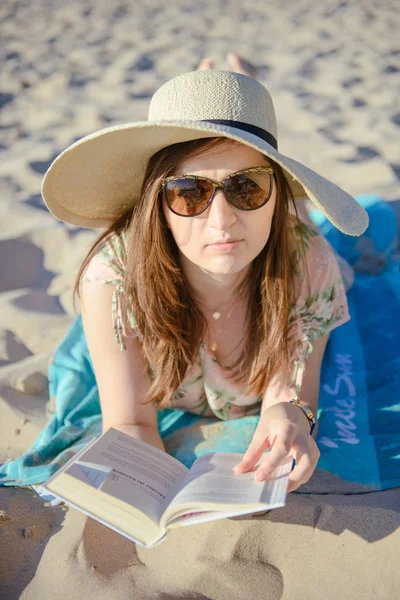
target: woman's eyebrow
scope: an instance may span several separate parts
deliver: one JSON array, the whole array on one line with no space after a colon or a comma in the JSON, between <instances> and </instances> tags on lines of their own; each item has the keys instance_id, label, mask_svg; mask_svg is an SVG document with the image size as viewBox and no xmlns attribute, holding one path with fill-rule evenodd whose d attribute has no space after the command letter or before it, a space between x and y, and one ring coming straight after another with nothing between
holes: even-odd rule
<instances>
[{"instance_id":1,"label":"woman's eyebrow","mask_svg":"<svg viewBox=\"0 0 400 600\"><path fill-rule=\"evenodd\" d=\"M203 175L191 174L192 173L183 174L179 174L171 175L170 177L178 178L181 177L190 177L207 179L216 183L220 183L228 178L240 173L243 173L252 169L256 168L258 167L246 167L248 168L238 170L231 173L225 176L222 180L218 181ZM262 167L269 167L269 165L262 165Z\"/></svg>"}]
</instances>

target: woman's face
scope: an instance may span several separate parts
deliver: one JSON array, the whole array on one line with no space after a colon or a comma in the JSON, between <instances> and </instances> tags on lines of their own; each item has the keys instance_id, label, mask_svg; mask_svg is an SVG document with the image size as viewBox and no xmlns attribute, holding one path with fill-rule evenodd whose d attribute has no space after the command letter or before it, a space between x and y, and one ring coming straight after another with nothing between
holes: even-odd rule
<instances>
[{"instance_id":1,"label":"woman's face","mask_svg":"<svg viewBox=\"0 0 400 600\"><path fill-rule=\"evenodd\" d=\"M227 201L222 190L217 190L211 203L203 213L194 217L181 217L170 211L164 199L163 209L168 224L179 250L184 270L193 270L195 266L211 274L227 275L241 272L261 252L269 238L276 200L276 187L274 182L270 200L262 207L253 211L244 211L236 208ZM268 161L260 152L243 144L237 145L227 145L227 146L184 161L175 170L174 174L179 175L189 174L204 176L216 181L220 181L234 172L251 167L267 165ZM236 240L239 242L228 245L219 243L226 239Z\"/></svg>"}]
</instances>

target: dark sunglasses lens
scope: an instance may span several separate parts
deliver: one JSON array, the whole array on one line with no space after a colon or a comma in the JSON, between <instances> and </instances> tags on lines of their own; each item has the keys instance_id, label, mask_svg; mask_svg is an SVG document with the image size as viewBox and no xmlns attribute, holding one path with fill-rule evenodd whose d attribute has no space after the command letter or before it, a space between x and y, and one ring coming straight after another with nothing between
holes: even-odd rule
<instances>
[{"instance_id":1,"label":"dark sunglasses lens","mask_svg":"<svg viewBox=\"0 0 400 600\"><path fill-rule=\"evenodd\" d=\"M225 186L225 194L227 199L237 208L243 210L253 210L262 206L270 197L272 189L272 175L268 172L251 172L244 174L239 174L232 177L227 180Z\"/></svg>"},{"instance_id":2,"label":"dark sunglasses lens","mask_svg":"<svg viewBox=\"0 0 400 600\"><path fill-rule=\"evenodd\" d=\"M188 179L177 179L166 183L164 187L164 196L170 208L176 213L183 216L195 216L204 210L211 195L213 190L212 184L208 182L194 179L186 178Z\"/></svg>"}]
</instances>

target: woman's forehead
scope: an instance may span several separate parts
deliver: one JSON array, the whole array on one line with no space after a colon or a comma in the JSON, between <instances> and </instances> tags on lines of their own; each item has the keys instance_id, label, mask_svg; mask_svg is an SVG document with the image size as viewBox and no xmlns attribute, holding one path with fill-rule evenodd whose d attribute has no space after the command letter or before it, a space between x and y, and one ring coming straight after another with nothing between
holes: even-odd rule
<instances>
[{"instance_id":1,"label":"woman's forehead","mask_svg":"<svg viewBox=\"0 0 400 600\"><path fill-rule=\"evenodd\" d=\"M201 175L212 174L217 175L219 170L225 175L250 167L266 165L270 164L267 157L258 151L248 146L242 144L228 145L215 148L206 149L202 152L186 159L180 162L175 168L173 174L187 174L192 173Z\"/></svg>"}]
</instances>

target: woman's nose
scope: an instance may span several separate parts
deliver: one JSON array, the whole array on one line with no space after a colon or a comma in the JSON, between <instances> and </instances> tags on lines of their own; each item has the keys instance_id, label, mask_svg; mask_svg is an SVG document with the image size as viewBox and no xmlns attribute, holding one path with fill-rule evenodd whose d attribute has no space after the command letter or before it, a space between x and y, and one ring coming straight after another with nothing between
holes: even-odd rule
<instances>
[{"instance_id":1,"label":"woman's nose","mask_svg":"<svg viewBox=\"0 0 400 600\"><path fill-rule=\"evenodd\" d=\"M219 229L228 229L236 220L236 216L234 208L227 200L222 190L218 189L215 194L213 199L208 209L208 224Z\"/></svg>"}]
</instances>

